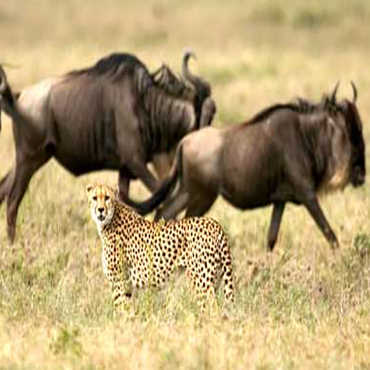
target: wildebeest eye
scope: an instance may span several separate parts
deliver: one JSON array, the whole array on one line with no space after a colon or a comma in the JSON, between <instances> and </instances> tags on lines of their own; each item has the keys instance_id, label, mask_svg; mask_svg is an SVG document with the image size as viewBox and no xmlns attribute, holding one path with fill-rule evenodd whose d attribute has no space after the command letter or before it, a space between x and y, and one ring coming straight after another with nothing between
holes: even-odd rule
<instances>
[{"instance_id":1,"label":"wildebeest eye","mask_svg":"<svg viewBox=\"0 0 370 370\"><path fill-rule=\"evenodd\" d=\"M93 196L92 199L95 201L97 201L97 196Z\"/></svg>"}]
</instances>

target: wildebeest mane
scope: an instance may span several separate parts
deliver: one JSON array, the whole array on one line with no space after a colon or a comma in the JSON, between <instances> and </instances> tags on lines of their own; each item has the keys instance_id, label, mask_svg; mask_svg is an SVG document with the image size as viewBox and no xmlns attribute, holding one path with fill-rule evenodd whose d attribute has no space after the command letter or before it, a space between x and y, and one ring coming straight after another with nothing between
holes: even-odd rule
<instances>
[{"instance_id":1,"label":"wildebeest mane","mask_svg":"<svg viewBox=\"0 0 370 370\"><path fill-rule=\"evenodd\" d=\"M72 71L67 74L69 76L76 76L85 74L95 76L103 76L101 75L120 77L124 74L133 72L135 68L140 67L148 72L146 66L137 58L133 55L126 53L114 53L110 55L99 60L92 66L85 68L77 70Z\"/></svg>"},{"instance_id":2,"label":"wildebeest mane","mask_svg":"<svg viewBox=\"0 0 370 370\"><path fill-rule=\"evenodd\" d=\"M287 103L285 104L276 104L266 108L259 112L254 116L247 122L248 124L261 122L262 121L266 119L271 115L277 111L285 109L289 109L297 112L298 105L293 103Z\"/></svg>"},{"instance_id":3,"label":"wildebeest mane","mask_svg":"<svg viewBox=\"0 0 370 370\"><path fill-rule=\"evenodd\" d=\"M341 109L340 105L332 101L328 95L324 95L319 103L315 103L306 99L301 98L297 98L296 102L284 103L286 104L278 103L266 108L259 112L254 116L247 122L248 124L253 123L257 123L265 120L274 113L278 111L287 109L300 114L311 114L319 111L331 113L336 113L342 110Z\"/></svg>"},{"instance_id":4,"label":"wildebeest mane","mask_svg":"<svg viewBox=\"0 0 370 370\"><path fill-rule=\"evenodd\" d=\"M175 75L168 66L162 65L158 70L151 74L149 72L147 68L138 58L131 54L125 53L114 53L97 61L93 66L69 72L67 75L71 77L83 75L97 76L105 76L114 80L122 78L125 75L129 75L135 78L136 87L140 95L145 94L148 87L153 85L162 89L168 94L173 97L182 97L186 90L190 90L189 88L183 80Z\"/></svg>"}]
</instances>

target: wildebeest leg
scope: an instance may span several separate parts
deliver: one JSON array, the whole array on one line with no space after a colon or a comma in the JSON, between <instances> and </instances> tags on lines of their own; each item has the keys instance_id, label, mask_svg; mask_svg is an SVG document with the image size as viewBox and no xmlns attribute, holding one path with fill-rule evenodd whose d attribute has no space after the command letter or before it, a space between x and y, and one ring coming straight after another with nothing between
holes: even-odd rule
<instances>
[{"instance_id":1,"label":"wildebeest leg","mask_svg":"<svg viewBox=\"0 0 370 370\"><path fill-rule=\"evenodd\" d=\"M176 195L165 201L165 204L156 212L155 216L155 220L157 221L162 218L166 220L173 219L183 210L187 207L189 200L189 195L187 192L183 191L179 191Z\"/></svg>"},{"instance_id":2,"label":"wildebeest leg","mask_svg":"<svg viewBox=\"0 0 370 370\"><path fill-rule=\"evenodd\" d=\"M202 216L209 210L215 201L217 197L217 193L216 195L212 194L209 194L197 193L197 195L193 197L191 195L190 198L189 205L187 209L185 217L189 217Z\"/></svg>"},{"instance_id":3,"label":"wildebeest leg","mask_svg":"<svg viewBox=\"0 0 370 370\"><path fill-rule=\"evenodd\" d=\"M43 156L39 157L33 157L32 159L28 158L21 161L18 161L15 170L14 176L7 199L7 216L8 234L8 238L11 243L14 241L16 225L16 221L18 210L19 205L27 189L30 180L33 175L42 165L46 163L50 156Z\"/></svg>"},{"instance_id":4,"label":"wildebeest leg","mask_svg":"<svg viewBox=\"0 0 370 370\"><path fill-rule=\"evenodd\" d=\"M14 171L14 167L9 171L8 171L6 175L1 179L0 184L0 205L1 205L3 201L4 201L8 194L9 193L12 182Z\"/></svg>"},{"instance_id":5,"label":"wildebeest leg","mask_svg":"<svg viewBox=\"0 0 370 370\"><path fill-rule=\"evenodd\" d=\"M124 202L127 203L129 200L128 196L129 192L129 187L131 178L129 173L128 172L124 170L120 170L119 173L118 185L119 195L119 199Z\"/></svg>"},{"instance_id":6,"label":"wildebeest leg","mask_svg":"<svg viewBox=\"0 0 370 370\"><path fill-rule=\"evenodd\" d=\"M336 236L332 230L320 206L316 197L313 197L304 202L304 204L322 232L326 238L333 248L340 247Z\"/></svg>"},{"instance_id":7,"label":"wildebeest leg","mask_svg":"<svg viewBox=\"0 0 370 370\"><path fill-rule=\"evenodd\" d=\"M280 203L274 203L273 210L271 220L270 227L269 227L267 244L270 251L273 251L277 238L285 206L285 203L278 202Z\"/></svg>"}]
</instances>

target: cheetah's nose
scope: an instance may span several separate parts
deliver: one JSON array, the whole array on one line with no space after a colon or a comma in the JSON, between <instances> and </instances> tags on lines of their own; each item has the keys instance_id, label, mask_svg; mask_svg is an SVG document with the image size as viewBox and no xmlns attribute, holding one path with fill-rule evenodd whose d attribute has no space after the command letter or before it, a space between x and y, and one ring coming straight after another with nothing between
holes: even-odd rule
<instances>
[{"instance_id":1,"label":"cheetah's nose","mask_svg":"<svg viewBox=\"0 0 370 370\"><path fill-rule=\"evenodd\" d=\"M99 209L98 207L98 212L101 213L103 213L104 209L105 208L100 207Z\"/></svg>"}]
</instances>

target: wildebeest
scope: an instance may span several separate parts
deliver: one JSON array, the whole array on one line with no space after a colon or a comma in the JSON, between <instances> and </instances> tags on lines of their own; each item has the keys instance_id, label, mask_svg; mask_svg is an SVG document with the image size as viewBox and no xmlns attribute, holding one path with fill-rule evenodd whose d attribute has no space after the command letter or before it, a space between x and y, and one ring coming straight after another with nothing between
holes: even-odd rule
<instances>
[{"instance_id":1,"label":"wildebeest","mask_svg":"<svg viewBox=\"0 0 370 370\"><path fill-rule=\"evenodd\" d=\"M174 164L167 179L163 182L162 186L148 201L141 204L139 210L143 215L156 207L179 182L174 195L168 197L156 217L173 218L182 210L186 208L186 216L200 216L207 212L220 194L233 205L241 209L251 209L272 204L273 208L267 243L270 250L274 248L286 202L291 202L305 206L331 245L336 248L338 242L318 202L318 193L342 189L350 182L356 188L364 183L366 174L365 163L365 146L362 130L362 123L356 105L357 90L352 83L354 95L353 102L346 99L336 102L338 84L330 96L324 95L320 103L316 104L300 99L295 103L273 105L257 114L250 121L222 129L211 127L188 135L179 144Z\"/></svg>"},{"instance_id":2,"label":"wildebeest","mask_svg":"<svg viewBox=\"0 0 370 370\"><path fill-rule=\"evenodd\" d=\"M61 76L47 79L22 91L13 94L7 80L4 70L0 68L0 108L11 117L16 151L16 162L0 183L0 204L7 197L7 214L8 236L11 242L14 238L17 213L19 205L33 174L53 156L66 169L76 176L101 169L119 169L119 193L122 200L129 204L135 204L128 198L130 179L139 178L150 191L154 191L159 184L146 165L158 154L171 152L185 134L211 123L216 108L213 100L209 83L189 71L188 64L192 52L185 52L182 66L184 80L176 77L165 64L152 75L140 60L131 54L117 53L104 57L91 67L70 72Z\"/></svg>"}]
</instances>

